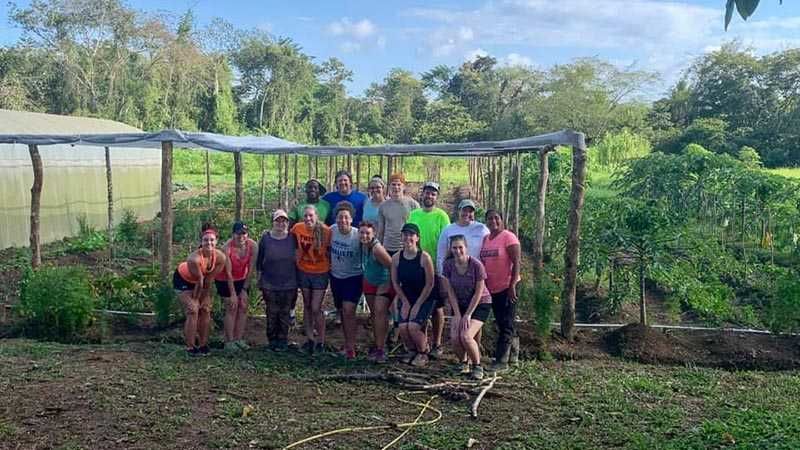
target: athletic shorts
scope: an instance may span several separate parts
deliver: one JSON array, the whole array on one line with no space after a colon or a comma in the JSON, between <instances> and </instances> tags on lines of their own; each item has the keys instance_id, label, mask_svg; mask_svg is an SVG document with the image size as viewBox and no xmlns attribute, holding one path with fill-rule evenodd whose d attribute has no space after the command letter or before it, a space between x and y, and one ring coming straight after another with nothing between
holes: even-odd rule
<instances>
[{"instance_id":1,"label":"athletic shorts","mask_svg":"<svg viewBox=\"0 0 800 450\"><path fill-rule=\"evenodd\" d=\"M228 284L228 281L223 281L215 280L215 285L218 293L220 297L227 298L231 297L231 295ZM242 293L244 287L245 281L244 279L240 280L234 280L234 287L237 297Z\"/></svg>"},{"instance_id":2,"label":"athletic shorts","mask_svg":"<svg viewBox=\"0 0 800 450\"><path fill-rule=\"evenodd\" d=\"M330 282L334 303L337 309L341 309L343 302L358 303L362 294L362 275L358 275L353 277L343 278L337 278L333 276L330 277Z\"/></svg>"},{"instance_id":3,"label":"athletic shorts","mask_svg":"<svg viewBox=\"0 0 800 450\"><path fill-rule=\"evenodd\" d=\"M472 314L471 319L483 322L485 323L490 315L491 309L491 303L480 303L476 308ZM459 309L461 314L463 315L469 305L459 305Z\"/></svg>"},{"instance_id":4,"label":"athletic shorts","mask_svg":"<svg viewBox=\"0 0 800 450\"><path fill-rule=\"evenodd\" d=\"M299 289L323 290L327 289L329 280L329 275L327 272L323 273L310 273L299 270L297 272L297 280Z\"/></svg>"},{"instance_id":5,"label":"athletic shorts","mask_svg":"<svg viewBox=\"0 0 800 450\"><path fill-rule=\"evenodd\" d=\"M185 291L193 291L195 288L195 283L187 282L176 269L173 276L173 289L178 292Z\"/></svg>"},{"instance_id":6,"label":"athletic shorts","mask_svg":"<svg viewBox=\"0 0 800 450\"><path fill-rule=\"evenodd\" d=\"M416 316L412 317L404 317L401 315L400 319L400 323L416 323L420 325L424 325L430 317L433 311L435 305L435 301L428 299L421 305L418 312ZM412 304L412 310L414 305ZM411 310L409 310L410 315Z\"/></svg>"},{"instance_id":7,"label":"athletic shorts","mask_svg":"<svg viewBox=\"0 0 800 450\"><path fill-rule=\"evenodd\" d=\"M362 283L362 290L365 295L377 295L381 286L377 286L369 283L365 277ZM387 282L388 287L387 291L381 294L391 299L395 297L395 292L391 283L392 282Z\"/></svg>"}]
</instances>

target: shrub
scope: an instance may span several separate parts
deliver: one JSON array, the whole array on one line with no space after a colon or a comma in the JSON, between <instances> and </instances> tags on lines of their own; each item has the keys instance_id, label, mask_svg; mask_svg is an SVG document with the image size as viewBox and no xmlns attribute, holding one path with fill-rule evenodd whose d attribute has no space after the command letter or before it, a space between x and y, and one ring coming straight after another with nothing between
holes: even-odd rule
<instances>
[{"instance_id":1,"label":"shrub","mask_svg":"<svg viewBox=\"0 0 800 450\"><path fill-rule=\"evenodd\" d=\"M156 316L156 322L159 327L166 327L170 322L171 315L176 312L176 299L174 291L171 286L162 283L154 293L154 300L153 304Z\"/></svg>"},{"instance_id":2,"label":"shrub","mask_svg":"<svg viewBox=\"0 0 800 450\"><path fill-rule=\"evenodd\" d=\"M543 274L540 283L533 288L533 292L535 319L535 324L537 335L541 337L549 337L551 330L551 323L553 320L553 311L554 305L558 304L560 300L560 288L551 278L550 274Z\"/></svg>"},{"instance_id":3,"label":"shrub","mask_svg":"<svg viewBox=\"0 0 800 450\"><path fill-rule=\"evenodd\" d=\"M86 270L81 267L44 267L36 271L26 270L21 281L19 312L24 321L22 329L35 336L63 341L69 341L82 334L92 321L95 298Z\"/></svg>"},{"instance_id":4,"label":"shrub","mask_svg":"<svg viewBox=\"0 0 800 450\"><path fill-rule=\"evenodd\" d=\"M125 243L136 243L139 239L139 228L138 219L134 211L129 209L125 209L121 220L117 227L116 234L116 240Z\"/></svg>"},{"instance_id":5,"label":"shrub","mask_svg":"<svg viewBox=\"0 0 800 450\"><path fill-rule=\"evenodd\" d=\"M790 274L781 277L776 281L774 294L767 306L765 312L765 321L770 329L777 332L795 332L800 331L800 280Z\"/></svg>"}]
</instances>

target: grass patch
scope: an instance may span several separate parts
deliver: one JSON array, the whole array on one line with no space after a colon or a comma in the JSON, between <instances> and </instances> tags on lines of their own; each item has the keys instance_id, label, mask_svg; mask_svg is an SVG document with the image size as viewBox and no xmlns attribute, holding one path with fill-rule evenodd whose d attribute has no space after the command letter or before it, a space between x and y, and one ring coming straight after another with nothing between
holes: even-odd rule
<instances>
[{"instance_id":1,"label":"grass patch","mask_svg":"<svg viewBox=\"0 0 800 450\"><path fill-rule=\"evenodd\" d=\"M35 446L114 447L134 442L142 447L156 447L168 441L183 447L248 448L280 448L304 437L344 427L389 424L413 420L420 408L395 401L401 390L386 384L320 380L321 374L377 370L363 362L349 363L332 356L312 357L292 353L276 354L254 350L234 357L216 351L209 358L187 358L179 345L148 343L107 346L63 346L23 340L4 340L0 346L0 381L0 392L9 408L0 426L0 438L12 437L22 446ZM439 423L410 431L397 448L463 449L471 438L478 441L473 448L523 449L528 448L583 449L607 448L672 449L737 447L742 448L799 448L800 440L800 374L796 372L734 372L712 369L645 365L613 359L560 362L525 362L503 377L503 397L486 397L476 421L468 416L469 401L434 400L433 406L445 414ZM332 436L308 445L304 448L373 448L383 446L400 433L397 429ZM40 366L43 355L61 374L36 369L37 377L19 375L34 363ZM63 413L42 416L45 402Z\"/></svg>"}]
</instances>

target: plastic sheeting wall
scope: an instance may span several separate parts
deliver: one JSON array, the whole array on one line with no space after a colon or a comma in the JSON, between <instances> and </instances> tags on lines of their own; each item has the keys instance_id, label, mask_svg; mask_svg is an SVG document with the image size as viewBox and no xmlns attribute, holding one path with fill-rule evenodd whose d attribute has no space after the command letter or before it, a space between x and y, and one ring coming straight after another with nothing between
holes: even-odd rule
<instances>
[{"instance_id":1,"label":"plastic sheeting wall","mask_svg":"<svg viewBox=\"0 0 800 450\"><path fill-rule=\"evenodd\" d=\"M104 149L100 147L61 145L39 146L44 172L40 218L42 243L50 242L78 234L78 216L85 215L89 223L98 229L105 229L107 221L107 188ZM110 148L114 202L114 219L117 224L126 209L134 210L140 220L152 219L160 209L160 177L161 155L160 149ZM33 176L28 146L20 144L0 144L0 249L11 247L29 245L31 188L33 181Z\"/></svg>"}]
</instances>

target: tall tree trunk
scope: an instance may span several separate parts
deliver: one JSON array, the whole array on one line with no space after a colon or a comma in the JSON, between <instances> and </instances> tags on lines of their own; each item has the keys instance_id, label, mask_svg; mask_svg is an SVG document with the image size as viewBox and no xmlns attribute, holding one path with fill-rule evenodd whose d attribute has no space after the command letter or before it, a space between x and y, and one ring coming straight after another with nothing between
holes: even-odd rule
<instances>
[{"instance_id":1,"label":"tall tree trunk","mask_svg":"<svg viewBox=\"0 0 800 450\"><path fill-rule=\"evenodd\" d=\"M580 249L580 225L585 193L586 163L586 149L583 135L579 134L579 144L573 147L573 154L572 181L570 201L570 209L568 215L568 233L565 254L565 269L562 296L562 306L561 329L562 334L571 342L574 338L575 310L575 303L577 276L577 268Z\"/></svg>"},{"instance_id":2,"label":"tall tree trunk","mask_svg":"<svg viewBox=\"0 0 800 450\"><path fill-rule=\"evenodd\" d=\"M174 217L172 207L172 176L173 154L173 143L165 140L162 144L161 190L161 235L159 245L160 277L163 283L169 283L171 274L173 270L172 265L171 251L173 224Z\"/></svg>"},{"instance_id":3,"label":"tall tree trunk","mask_svg":"<svg viewBox=\"0 0 800 450\"><path fill-rule=\"evenodd\" d=\"M108 146L104 147L106 169L107 187L107 228L109 244L109 259L114 259L114 249L113 214L114 210L113 191L112 172L110 154L110 150Z\"/></svg>"},{"instance_id":4,"label":"tall tree trunk","mask_svg":"<svg viewBox=\"0 0 800 450\"><path fill-rule=\"evenodd\" d=\"M243 180L243 169L242 156L240 152L234 152L233 156L234 160L235 188L235 221L241 221L243 217L244 203Z\"/></svg>"},{"instance_id":5,"label":"tall tree trunk","mask_svg":"<svg viewBox=\"0 0 800 450\"><path fill-rule=\"evenodd\" d=\"M644 261L640 261L639 266L639 272L638 276L639 280L639 292L640 314L640 323L645 326L648 326L647 319L646 297L645 294L645 265Z\"/></svg>"},{"instance_id":6,"label":"tall tree trunk","mask_svg":"<svg viewBox=\"0 0 800 450\"><path fill-rule=\"evenodd\" d=\"M205 166L206 182L206 186L207 206L209 210L212 208L211 189L210 159L209 150L205 150Z\"/></svg>"},{"instance_id":7,"label":"tall tree trunk","mask_svg":"<svg viewBox=\"0 0 800 450\"><path fill-rule=\"evenodd\" d=\"M533 263L534 282L537 288L541 280L541 276L543 268L543 246L545 225L546 199L547 189L549 177L549 167L548 162L550 149L544 148L538 152L539 168L539 177L537 187L537 198L536 221L532 253Z\"/></svg>"},{"instance_id":8,"label":"tall tree trunk","mask_svg":"<svg viewBox=\"0 0 800 450\"><path fill-rule=\"evenodd\" d=\"M514 204L514 226L515 234L519 237L520 227L520 202L521 180L522 172L521 157L521 153L517 151L515 161L515 181Z\"/></svg>"},{"instance_id":9,"label":"tall tree trunk","mask_svg":"<svg viewBox=\"0 0 800 450\"><path fill-rule=\"evenodd\" d=\"M41 264L40 216L41 200L41 196L43 184L43 169L41 157L37 145L33 144L28 146L33 170L33 182L31 190L30 234L31 262L32 269L37 269Z\"/></svg>"}]
</instances>

